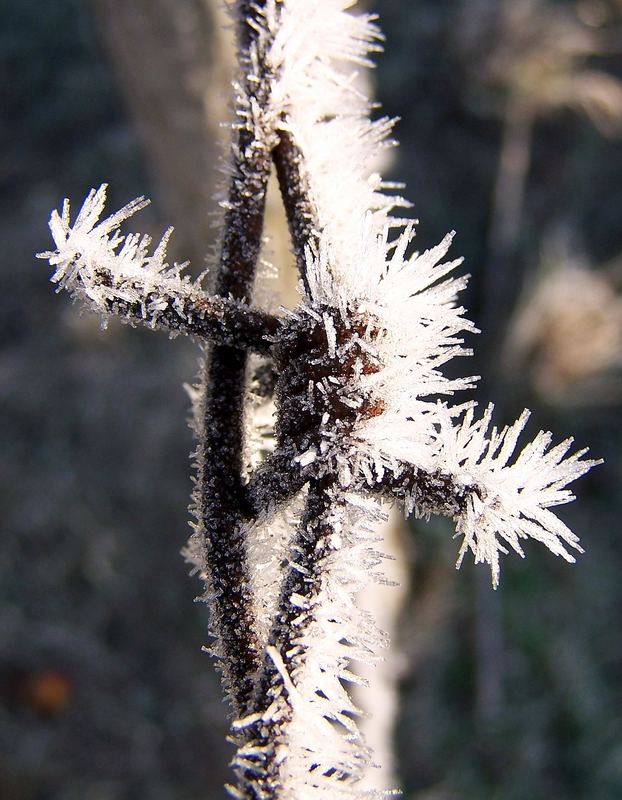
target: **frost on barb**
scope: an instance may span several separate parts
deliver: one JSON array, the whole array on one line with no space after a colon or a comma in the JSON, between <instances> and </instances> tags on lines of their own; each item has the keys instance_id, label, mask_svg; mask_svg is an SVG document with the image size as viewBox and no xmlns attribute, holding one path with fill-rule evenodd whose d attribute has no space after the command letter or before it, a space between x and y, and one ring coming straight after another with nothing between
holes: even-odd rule
<instances>
[{"instance_id":1,"label":"frost on barb","mask_svg":"<svg viewBox=\"0 0 622 800\"><path fill-rule=\"evenodd\" d=\"M387 243L387 231L372 236L365 219L359 229L359 246L337 272L330 271L334 256L329 242L322 238L319 253L308 252L309 297L302 311L320 323L328 346L328 383L312 394L323 413L321 428L325 435L318 448L323 454L334 453L343 486L365 490L381 481L386 471L399 472L402 461L432 469L431 446L436 438L437 399L474 386L474 378L449 378L442 373L442 366L453 357L469 355L462 335L475 330L457 301L457 294L466 284L466 278L454 278L452 272L462 261L442 262L453 237L447 236L440 245L423 253L406 254L415 232L408 225L395 242ZM345 415L351 419L348 438L343 438ZM333 446L335 424L340 426L337 446ZM361 273L357 268L362 262L368 268ZM340 399L327 402L326 396Z\"/></svg>"},{"instance_id":2,"label":"frost on barb","mask_svg":"<svg viewBox=\"0 0 622 800\"><path fill-rule=\"evenodd\" d=\"M111 315L119 316L122 320L168 330L173 335L181 332L212 341L239 347L248 347L258 352L267 352L270 347L270 336L278 325L276 317L251 309L243 301L207 295L202 288L200 280L195 282L181 273L185 264L169 266L166 260L166 251L172 227L165 234L152 253L150 236L133 233L122 235L120 228L123 222L145 207L149 201L138 198L107 218L101 220L106 202L106 184L97 190L91 190L75 220L71 224L69 200L65 200L61 214L53 212L50 221L50 228L57 250L38 254L55 268L51 280L91 310L103 315L104 320Z\"/></svg>"},{"instance_id":3,"label":"frost on barb","mask_svg":"<svg viewBox=\"0 0 622 800\"><path fill-rule=\"evenodd\" d=\"M153 253L149 254L150 236L135 234L121 235L120 228L122 223L149 204L144 198L137 198L109 217L101 221L106 201L107 186L105 184L90 192L77 216L75 222L71 225L69 201L65 199L61 213L53 212L50 221L50 228L57 250L39 255L48 260L55 270L51 280L62 288L78 293L90 301L96 309L106 313L110 302L116 299L131 303L141 299L143 293L131 287L132 279L161 292L165 283L169 291L182 292L184 288L178 268L170 269L166 263L166 248L172 229L168 230ZM107 271L110 281L102 280L101 271Z\"/></svg>"},{"instance_id":4,"label":"frost on barb","mask_svg":"<svg viewBox=\"0 0 622 800\"><path fill-rule=\"evenodd\" d=\"M459 566L467 550L471 550L477 562L487 562L491 567L494 586L499 582L499 554L507 552L506 544L523 557L520 539L532 538L545 544L550 551L572 563L575 559L566 547L582 552L578 539L557 516L550 511L551 507L570 502L575 498L567 486L601 461L584 459L585 449L567 455L573 441L570 437L551 448L552 434L542 431L515 456L518 439L529 417L529 412L525 411L514 424L499 431L494 426L491 430L492 406L488 408L481 419L475 421L472 407L467 410L459 424L453 425L446 407L439 406L438 464L440 470L450 474L454 482L466 490L466 501L457 521L457 531L464 536L458 560Z\"/></svg>"}]
</instances>

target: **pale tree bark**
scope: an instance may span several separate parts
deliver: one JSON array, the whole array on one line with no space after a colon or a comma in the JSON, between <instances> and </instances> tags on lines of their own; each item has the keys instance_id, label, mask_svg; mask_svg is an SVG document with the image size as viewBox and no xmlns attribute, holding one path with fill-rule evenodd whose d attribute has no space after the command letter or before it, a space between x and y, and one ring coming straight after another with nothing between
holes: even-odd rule
<instances>
[{"instance_id":1,"label":"pale tree bark","mask_svg":"<svg viewBox=\"0 0 622 800\"><path fill-rule=\"evenodd\" d=\"M511 311L518 284L514 261L523 220L524 200L530 164L531 139L533 126L533 112L527 104L511 99L505 112L497 173L492 201L486 268L483 281L481 327L488 336L488 342L495 342L502 333L508 315ZM491 345L485 355L488 376L496 361L496 351Z\"/></svg>"},{"instance_id":2,"label":"pale tree bark","mask_svg":"<svg viewBox=\"0 0 622 800\"><path fill-rule=\"evenodd\" d=\"M104 40L117 74L119 88L123 94L147 159L163 214L177 230L172 243L175 258L191 261L199 271L203 268L206 252L214 237L210 215L215 209L214 191L222 181L216 168L228 134L222 130L223 123L230 117L229 98L233 64L233 51L230 32L223 27L224 13L214 0L138 0L128 3L117 0L92 0Z\"/></svg>"},{"instance_id":3,"label":"pale tree bark","mask_svg":"<svg viewBox=\"0 0 622 800\"><path fill-rule=\"evenodd\" d=\"M219 166L229 137L226 124L231 117L230 86L234 74L235 56L231 23L220 0L137 0L131 4L113 0L93 0L107 49L118 76L118 82L143 147L165 217L176 227L171 245L178 260L190 260L197 271L201 271L209 245L214 244L213 219L217 217L217 196L224 182ZM292 270L279 268L277 286L279 295L259 288L261 304L275 308L282 304L293 307L297 302L297 283L286 220L275 181L271 179L267 199L265 227L266 244L263 256L267 262L280 265L291 264Z\"/></svg>"},{"instance_id":4,"label":"pale tree bark","mask_svg":"<svg viewBox=\"0 0 622 800\"><path fill-rule=\"evenodd\" d=\"M410 535L403 515L396 509L392 509L385 524L378 534L382 536L381 548L387 559L383 566L383 572L388 584L372 583L359 598L360 607L371 614L382 631L387 635L392 646L382 654L382 660L375 665L357 665L356 672L367 682L367 686L354 693L356 702L365 715L360 724L361 730L374 755L375 766L368 768L365 777L365 787L381 791L390 791L400 787L399 770L395 755L394 741L397 734L396 726L400 703L400 684L405 671L406 656L403 646L402 623L411 583L410 564L406 554L406 537Z\"/></svg>"}]
</instances>

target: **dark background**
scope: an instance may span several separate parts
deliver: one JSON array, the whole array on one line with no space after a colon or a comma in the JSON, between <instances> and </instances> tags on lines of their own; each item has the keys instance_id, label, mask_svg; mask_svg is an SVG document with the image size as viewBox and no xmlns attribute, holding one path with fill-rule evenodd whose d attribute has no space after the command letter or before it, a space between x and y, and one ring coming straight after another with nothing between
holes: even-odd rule
<instances>
[{"instance_id":1,"label":"dark background","mask_svg":"<svg viewBox=\"0 0 622 800\"><path fill-rule=\"evenodd\" d=\"M32 255L50 246L46 220L65 195L79 203L90 187L109 182L112 209L141 193L156 199L137 226L157 232L175 223L181 259L191 254L199 272L214 239L208 203L216 183L213 130L198 110L197 78L185 96L171 81L175 66L214 81L215 109L227 106L218 88L212 11L200 0L137 2L131 26L117 1L1 1L0 71L0 363L2 410L0 589L0 796L9 800L169 800L220 797L227 776L226 715L213 666L199 648L206 635L206 607L192 602L200 587L179 555L187 536L189 404L181 385L194 377L198 353L193 343L111 324L107 331L52 292L46 265ZM420 800L616 800L622 796L622 603L620 537L622 303L619 299L622 190L621 12L619 3L469 0L379 0L375 5L388 41L373 78L386 114L402 117L395 130L402 144L390 171L414 201L422 248L432 245L452 227L472 280L466 302L484 331L477 341L483 400L494 399L508 422L526 405L535 410L529 432L551 428L559 438L572 434L606 462L576 486L581 500L560 512L587 549L575 567L555 559L537 545L527 547L528 560L507 557L500 591L492 595L484 569L467 564L455 574L456 543L444 523L414 524L411 543L413 585L398 644L407 656L396 742L405 797ZM506 172L499 167L501 152L509 153Z\"/></svg>"}]
</instances>

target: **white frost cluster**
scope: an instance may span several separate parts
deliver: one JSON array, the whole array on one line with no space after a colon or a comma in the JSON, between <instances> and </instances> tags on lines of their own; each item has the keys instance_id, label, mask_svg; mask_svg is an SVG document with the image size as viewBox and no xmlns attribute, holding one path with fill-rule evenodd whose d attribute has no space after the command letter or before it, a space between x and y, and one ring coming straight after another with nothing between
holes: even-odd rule
<instances>
[{"instance_id":1,"label":"white frost cluster","mask_svg":"<svg viewBox=\"0 0 622 800\"><path fill-rule=\"evenodd\" d=\"M341 270L360 248L360 224L365 218L374 235L382 233L387 225L399 225L400 220L389 218L389 211L396 206L409 205L401 198L387 194L385 190L399 188L385 183L375 169L383 151L395 144L389 137L393 122L385 117L371 122L370 115L373 105L364 92L358 74L358 69L371 66L370 53L378 50L382 35L371 15L348 13L348 9L356 4L354 0L288 0L283 5L273 43L268 54L268 61L277 77L272 93L273 113L280 127L290 132L303 155L303 169L309 196L313 204L319 231L330 244L332 257Z\"/></svg>"},{"instance_id":2,"label":"white frost cluster","mask_svg":"<svg viewBox=\"0 0 622 800\"><path fill-rule=\"evenodd\" d=\"M458 560L459 566L467 550L471 550L477 562L485 562L491 565L494 586L499 583L499 554L507 552L504 543L523 556L520 540L530 538L540 541L556 554L573 563L575 558L566 550L566 545L582 553L578 537L548 509L575 499L567 485L586 473L598 461L583 459L586 449L567 455L573 441L571 437L551 448L552 435L542 431L515 456L518 440L529 417L529 412L525 411L514 424L499 431L491 427L492 405L480 420L474 420L473 405L467 409L458 424L453 423L446 407L439 406L439 451L437 457L444 471L451 476L457 486L463 486L467 494L466 507L458 519L458 530L464 537Z\"/></svg>"},{"instance_id":3,"label":"white frost cluster","mask_svg":"<svg viewBox=\"0 0 622 800\"><path fill-rule=\"evenodd\" d=\"M155 328L158 324L158 316L171 306L182 313L188 301L200 297L200 287L180 272L184 265L169 266L166 260L167 245L173 229L169 228L153 251L151 237L135 233L123 235L120 230L122 223L147 206L149 201L142 197L135 199L110 216L102 220L108 186L104 185L89 193L73 223L71 222L69 201L65 199L61 213L53 211L49 225L57 250L39 254L40 258L48 260L55 269L51 279L61 289L66 289L93 310L105 316L117 312L124 316L129 316L125 309L136 304L141 305L141 313L145 320Z\"/></svg>"}]
</instances>

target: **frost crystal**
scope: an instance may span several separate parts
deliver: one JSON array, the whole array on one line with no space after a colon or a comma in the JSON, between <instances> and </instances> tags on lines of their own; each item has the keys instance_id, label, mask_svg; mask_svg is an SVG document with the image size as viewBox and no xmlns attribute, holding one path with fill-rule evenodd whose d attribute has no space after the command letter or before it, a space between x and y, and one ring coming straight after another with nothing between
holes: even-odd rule
<instances>
[{"instance_id":1,"label":"frost crystal","mask_svg":"<svg viewBox=\"0 0 622 800\"><path fill-rule=\"evenodd\" d=\"M235 713L233 739L237 744L235 797L292 800L370 796L358 784L370 757L356 725L357 711L344 685L356 679L356 662L374 662L385 640L354 600L370 579L379 579L376 528L386 500L420 516L442 514L453 518L462 541L457 565L470 549L476 562L489 563L495 587L499 582L500 556L510 548L522 556L521 541L531 537L571 562L579 540L549 509L574 499L567 486L598 462L584 458L585 449L569 455L572 439L553 446L551 434L541 432L520 451L516 448L529 412L501 431L492 426L492 406L476 419L473 403L448 404L453 394L474 387L476 377L450 378L442 371L449 359L470 355L463 337L476 331L458 300L467 278L455 275L462 260L445 261L454 234L425 252L413 252L414 226L392 213L406 204L373 169L384 149L390 145L391 120L370 121L371 104L356 76L382 38L372 16L348 14L349 0L269 0L241 4L240 64L229 198L226 202L222 252L212 296L165 262L168 232L151 255L147 236L120 234L120 225L146 204L142 197L101 222L106 187L91 193L71 225L68 202L49 222L56 249L43 255L55 269L52 280L95 311L213 342L212 356L197 387L192 390L197 441L194 535L186 553L205 581L216 654ZM260 247L265 194L271 161L276 167L301 279L301 303L278 318L249 305ZM274 428L253 451L244 441L247 377L253 372L254 409L246 421L274 408ZM246 350L265 359L250 363Z\"/></svg>"}]
</instances>

